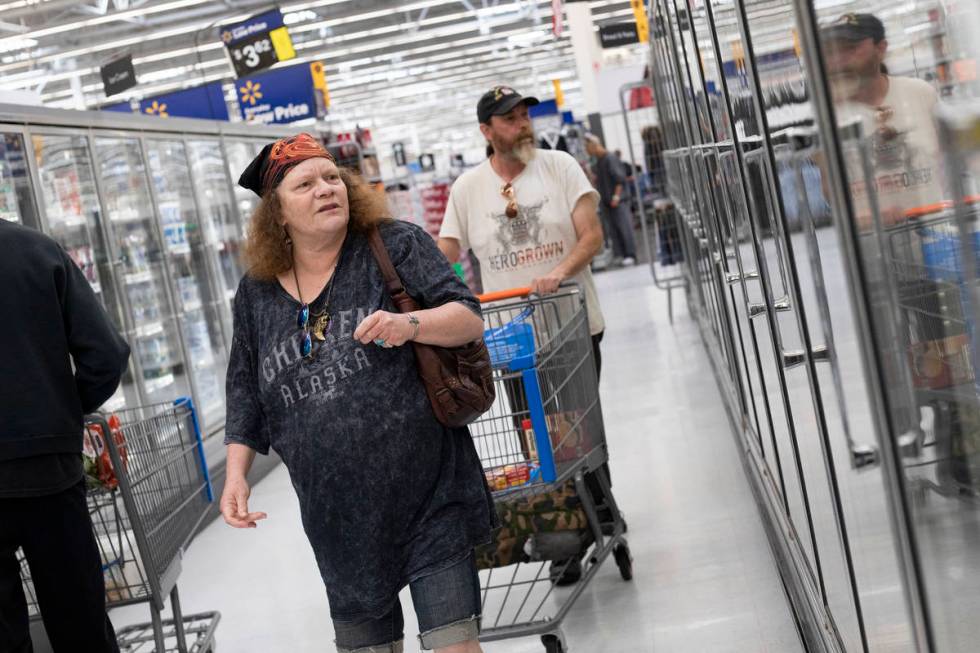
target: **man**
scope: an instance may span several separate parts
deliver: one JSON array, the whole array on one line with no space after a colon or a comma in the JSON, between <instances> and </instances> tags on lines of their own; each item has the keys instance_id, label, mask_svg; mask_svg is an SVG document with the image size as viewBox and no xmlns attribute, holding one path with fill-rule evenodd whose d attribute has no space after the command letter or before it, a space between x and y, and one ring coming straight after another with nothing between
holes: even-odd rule
<instances>
[{"instance_id":1,"label":"man","mask_svg":"<svg viewBox=\"0 0 980 653\"><path fill-rule=\"evenodd\" d=\"M875 189L881 216L885 226L904 221L906 213L941 201L943 196L939 163L941 159L938 135L933 116L939 98L931 85L919 79L889 75L884 63L888 49L884 25L874 14L846 14L821 31L826 46L828 71L839 120L842 124L857 121L862 122L863 134L869 138ZM864 230L870 227L870 205L860 166L854 164L851 176L857 218Z\"/></svg>"},{"instance_id":2,"label":"man","mask_svg":"<svg viewBox=\"0 0 980 653\"><path fill-rule=\"evenodd\" d=\"M603 334L604 322L589 264L602 245L602 231L596 211L597 194L576 160L564 151L537 149L527 107L539 104L534 97L523 97L508 86L496 86L479 99L477 111L481 131L488 143L488 159L459 177L452 188L440 234L438 245L450 262L457 262L461 253L471 249L479 261L484 293L528 285L537 294L554 293L565 280L578 283L585 297L597 368L601 368L599 345Z\"/></svg>"},{"instance_id":3,"label":"man","mask_svg":"<svg viewBox=\"0 0 980 653\"><path fill-rule=\"evenodd\" d=\"M605 326L590 268L590 261L602 247L603 236L597 213L597 194L577 161L565 151L536 149L528 107L538 104L537 98L524 97L511 88L497 85L481 97L476 108L480 129L486 139L488 159L459 177L452 188L438 244L450 262L455 262L463 251L472 250L479 261L484 293L527 286L535 293L544 295L556 292L563 281L577 282L585 297L597 374L601 371L600 344ZM552 563L552 579L561 585L577 582L582 572L579 558ZM506 389L515 412L526 411L522 386L513 383ZM600 502L603 496L593 472L586 477L593 495ZM609 520L609 510L602 510L599 519Z\"/></svg>"},{"instance_id":4,"label":"man","mask_svg":"<svg viewBox=\"0 0 980 653\"><path fill-rule=\"evenodd\" d=\"M614 261L618 261L625 266L635 265L636 249L632 215L628 200L627 174L623 164L617 156L607 151L600 140L591 134L586 137L585 151L596 160L594 168L601 200L603 219L612 243Z\"/></svg>"},{"instance_id":5,"label":"man","mask_svg":"<svg viewBox=\"0 0 980 653\"><path fill-rule=\"evenodd\" d=\"M921 404L932 399L916 397L911 388L910 356L917 352L952 351L955 342L967 348L962 318L954 319L953 308L959 306L954 293L929 280L922 262L923 240L918 230L899 230L882 237L872 209L876 202L881 230L897 226L912 217L934 211L944 197L940 146L934 115L939 99L931 84L915 78L890 75L884 62L889 49L884 25L874 14L848 13L821 30L836 113L840 126L859 124L864 143L844 141L844 158L854 214L860 235L858 239L872 315L891 315L894 292L902 305L916 316L905 328L904 335L888 320L875 320L881 352L895 434L904 439L921 438ZM895 271L914 270L921 279ZM880 249L887 238L887 253Z\"/></svg>"},{"instance_id":6,"label":"man","mask_svg":"<svg viewBox=\"0 0 980 653\"><path fill-rule=\"evenodd\" d=\"M114 393L127 364L130 349L113 328L83 274L56 242L35 231L0 219L0 276L4 285L0 301L0 413L0 652L19 653L32 651L26 605L15 551L22 548L31 572L42 619L55 652L115 653L119 651L105 607L105 590L100 556L87 506L82 461L83 415L96 409Z\"/></svg>"}]
</instances>

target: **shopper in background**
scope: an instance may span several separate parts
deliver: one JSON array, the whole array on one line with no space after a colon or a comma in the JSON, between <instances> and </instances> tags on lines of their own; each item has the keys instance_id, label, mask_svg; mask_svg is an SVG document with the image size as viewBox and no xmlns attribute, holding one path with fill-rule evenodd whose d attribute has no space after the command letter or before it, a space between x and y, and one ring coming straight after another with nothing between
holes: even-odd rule
<instances>
[{"instance_id":1,"label":"shopper in background","mask_svg":"<svg viewBox=\"0 0 980 653\"><path fill-rule=\"evenodd\" d=\"M21 547L29 566L39 608L50 641L55 653L101 653L118 651L114 631L106 612L102 564L88 509L82 460L83 416L97 409L115 392L128 362L129 348L116 331L81 271L57 242L33 230L0 219L0 279L4 279L0 302L0 357L0 449L0 652L17 653L32 651L27 607L16 552Z\"/></svg>"},{"instance_id":2,"label":"shopper in background","mask_svg":"<svg viewBox=\"0 0 980 653\"><path fill-rule=\"evenodd\" d=\"M234 300L234 335L227 379L227 478L220 505L225 521L236 528L253 528L266 514L249 511L247 473L255 455L274 448L284 461L298 497L303 524L325 584L339 652L397 652L403 650L403 615L397 594L410 585L424 648L449 653L479 653L480 593L473 548L490 540L496 516L473 440L466 428L448 429L435 420L409 341L452 347L483 337L479 304L419 226L388 219L385 198L366 187L361 178L337 166L326 150L309 134L300 134L268 145L246 169L238 183L263 198L251 221L245 250L248 268ZM377 227L408 292L427 308L412 315L397 313L368 244L367 233Z\"/></svg>"},{"instance_id":3,"label":"shopper in background","mask_svg":"<svg viewBox=\"0 0 980 653\"><path fill-rule=\"evenodd\" d=\"M439 247L451 263L457 261L461 253L471 249L479 260L484 293L526 286L534 293L545 295L556 292L564 281L577 282L585 298L597 372L601 371L600 344L605 326L589 264L601 248L603 236L597 213L598 195L576 159L566 152L536 149L528 107L538 104L537 98L524 97L511 88L497 85L482 96L476 105L480 130L487 141L488 160L464 173L453 185L439 238ZM581 576L580 560L553 562L552 577L559 585L576 582ZM527 409L519 383L509 385L507 395L516 414ZM602 496L593 474L586 477L598 500Z\"/></svg>"},{"instance_id":4,"label":"shopper in background","mask_svg":"<svg viewBox=\"0 0 980 653\"><path fill-rule=\"evenodd\" d=\"M614 154L609 152L597 137L591 134L586 136L586 152L595 159L594 170L600 197L600 204L605 226L612 243L614 262L627 266L635 265L636 248L632 214L628 199L628 176L622 161Z\"/></svg>"}]
</instances>

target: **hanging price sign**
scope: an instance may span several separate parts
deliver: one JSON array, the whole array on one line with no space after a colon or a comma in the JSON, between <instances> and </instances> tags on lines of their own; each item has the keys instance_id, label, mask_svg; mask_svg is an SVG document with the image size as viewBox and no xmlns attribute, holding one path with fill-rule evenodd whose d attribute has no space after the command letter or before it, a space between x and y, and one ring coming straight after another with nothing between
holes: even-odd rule
<instances>
[{"instance_id":1,"label":"hanging price sign","mask_svg":"<svg viewBox=\"0 0 980 653\"><path fill-rule=\"evenodd\" d=\"M276 9L250 18L239 23L222 27L220 33L237 77L247 76L270 67L281 61L285 61L295 57L295 51L280 11Z\"/></svg>"}]
</instances>

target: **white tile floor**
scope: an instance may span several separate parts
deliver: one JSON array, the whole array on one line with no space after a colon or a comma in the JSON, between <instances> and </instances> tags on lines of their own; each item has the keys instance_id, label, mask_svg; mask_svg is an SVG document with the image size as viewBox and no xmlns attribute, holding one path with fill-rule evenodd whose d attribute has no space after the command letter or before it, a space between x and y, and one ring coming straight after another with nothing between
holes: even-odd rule
<instances>
[{"instance_id":1,"label":"white tile floor","mask_svg":"<svg viewBox=\"0 0 980 653\"><path fill-rule=\"evenodd\" d=\"M635 577L631 583L624 583L609 560L569 614L563 628L570 652L577 653L665 652L670 653L794 653L802 651L746 479L740 466L727 419L696 329L686 313L680 293L675 294L675 325L668 323L665 294L652 287L648 270L643 266L601 274L597 278L607 322L601 392L617 499L629 522ZM219 610L223 616L217 632L218 650L232 653L331 652L333 635L323 588L310 550L302 532L296 501L285 470L279 467L253 489L252 509L268 511L269 518L258 530L238 531L214 522L192 544L185 557L179 585L185 612ZM536 638L486 644L487 653L543 651ZM417 651L417 628L407 595L402 597L406 612L406 651ZM147 619L144 606L112 611L113 620L118 626Z\"/></svg>"}]
</instances>

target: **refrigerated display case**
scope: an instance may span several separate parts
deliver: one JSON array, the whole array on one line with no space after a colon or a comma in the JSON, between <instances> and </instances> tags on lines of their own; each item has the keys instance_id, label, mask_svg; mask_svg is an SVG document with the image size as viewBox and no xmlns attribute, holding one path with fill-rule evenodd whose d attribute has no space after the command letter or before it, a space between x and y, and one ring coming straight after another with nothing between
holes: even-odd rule
<instances>
[{"instance_id":1,"label":"refrigerated display case","mask_svg":"<svg viewBox=\"0 0 980 653\"><path fill-rule=\"evenodd\" d=\"M127 331L113 274L112 257L106 247L101 231L103 214L96 187L91 157L91 148L88 136L64 133L36 133L31 136L38 183L35 187L44 216L44 231L62 245L81 270L117 327L122 332ZM139 396L132 372L127 371L117 392L105 405L107 411L139 405Z\"/></svg>"},{"instance_id":2,"label":"refrigerated display case","mask_svg":"<svg viewBox=\"0 0 980 653\"><path fill-rule=\"evenodd\" d=\"M679 212L688 305L709 352L807 651L973 652L980 637L980 548L980 386L977 382L980 254L977 177L980 173L980 87L972 71L979 53L980 4L973 2L854 0L652 0L652 81L660 122L669 146L664 155L668 192Z\"/></svg>"},{"instance_id":3,"label":"refrigerated display case","mask_svg":"<svg viewBox=\"0 0 980 653\"><path fill-rule=\"evenodd\" d=\"M0 133L0 218L34 228L38 228L39 224L38 212L32 194L29 178L28 159L25 153L24 136L19 133Z\"/></svg>"},{"instance_id":4,"label":"refrigerated display case","mask_svg":"<svg viewBox=\"0 0 980 653\"><path fill-rule=\"evenodd\" d=\"M237 207L231 181L266 142L291 134L291 129L204 121L0 105L0 217L39 228L59 242L81 269L113 321L132 347L132 357L118 392L102 407L108 411L187 396L193 397L204 433L211 435L223 427L225 413L224 378L232 332L231 303L243 270L239 261L244 223L254 202ZM225 154L230 141L241 153L231 164Z\"/></svg>"},{"instance_id":5,"label":"refrigerated display case","mask_svg":"<svg viewBox=\"0 0 980 653\"><path fill-rule=\"evenodd\" d=\"M248 222L252 214L259 204L259 198L251 191L241 187L237 183L239 177L242 172L267 143L267 141L236 139L226 139L225 144L226 159L230 177L234 180L233 191L241 229L243 234L247 234Z\"/></svg>"},{"instance_id":6,"label":"refrigerated display case","mask_svg":"<svg viewBox=\"0 0 980 653\"><path fill-rule=\"evenodd\" d=\"M222 332L222 311L227 306L222 279L209 272L209 243L195 198L187 146L182 141L147 138L144 144L152 182L152 189L163 240L171 292L178 309L177 313L187 358L187 366L197 403L198 415L206 430L219 423L226 412L223 388L223 372L227 364L226 338ZM218 284L214 288L212 279Z\"/></svg>"},{"instance_id":7,"label":"refrigerated display case","mask_svg":"<svg viewBox=\"0 0 980 653\"><path fill-rule=\"evenodd\" d=\"M133 357L143 404L154 404L190 394L186 362L179 337L176 309L168 287L168 271L139 140L135 138L115 138L95 137L95 168L105 211L104 223L108 247L119 282L127 337L133 344ZM163 215L163 207L156 207Z\"/></svg>"},{"instance_id":8,"label":"refrigerated display case","mask_svg":"<svg viewBox=\"0 0 980 653\"><path fill-rule=\"evenodd\" d=\"M238 220L233 200L234 195L230 190L232 184L219 141L195 139L187 141L195 196L201 216L204 246L207 253L214 286L216 309L220 317L222 330L226 344L231 342L233 328L231 306L240 279L244 271L240 262L241 246L244 236Z\"/></svg>"}]
</instances>

